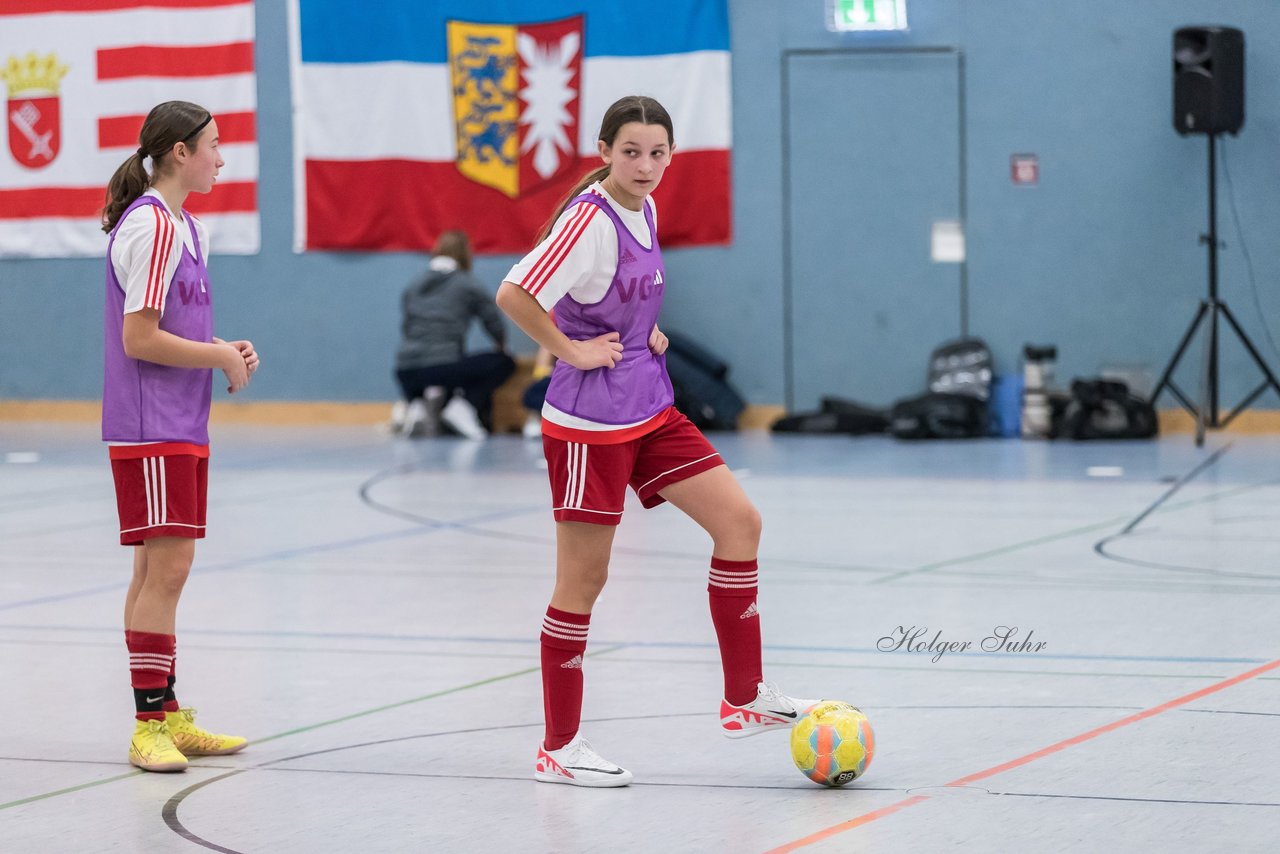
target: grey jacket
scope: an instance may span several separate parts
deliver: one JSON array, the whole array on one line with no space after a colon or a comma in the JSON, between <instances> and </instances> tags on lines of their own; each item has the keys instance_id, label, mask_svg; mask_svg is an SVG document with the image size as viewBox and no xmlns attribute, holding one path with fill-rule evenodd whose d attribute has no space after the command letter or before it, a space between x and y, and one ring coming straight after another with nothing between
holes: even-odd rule
<instances>
[{"instance_id":1,"label":"grey jacket","mask_svg":"<svg viewBox=\"0 0 1280 854\"><path fill-rule=\"evenodd\" d=\"M472 318L478 318L499 349L505 349L506 330L493 298L470 273L459 269L447 272L432 270L423 279L407 288L402 297L402 312L401 341L396 360L396 369L422 368L457 362L463 358L466 332Z\"/></svg>"}]
</instances>

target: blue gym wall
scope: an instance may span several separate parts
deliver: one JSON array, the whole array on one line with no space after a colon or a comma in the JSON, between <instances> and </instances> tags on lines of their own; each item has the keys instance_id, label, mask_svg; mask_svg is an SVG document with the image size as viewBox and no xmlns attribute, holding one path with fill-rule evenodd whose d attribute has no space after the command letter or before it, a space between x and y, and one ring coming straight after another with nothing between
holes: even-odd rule
<instances>
[{"instance_id":1,"label":"blue gym wall","mask_svg":"<svg viewBox=\"0 0 1280 854\"><path fill-rule=\"evenodd\" d=\"M1092 374L1108 364L1165 365L1206 290L1206 250L1196 242L1206 223L1206 143L1203 137L1180 138L1171 127L1170 31L1186 24L1215 23L1241 27L1247 43L1247 119L1241 136L1222 140L1234 193L1220 171L1221 293L1274 368L1280 365L1260 318L1280 334L1280 19L1274 0L1148 0L1120 3L1109 0L908 0L909 33L833 34L822 26L826 0L730 0L733 51L735 240L731 246L669 251L665 326L696 333L731 363L733 380L754 404L784 403L784 301L782 67L789 50L949 47L964 53L969 328L992 344L1000 371L1018 371L1021 346L1028 341L1059 345L1059 377ZM261 255L214 258L218 334L255 339L265 361L248 400L389 400L394 394L390 368L397 330L397 293L424 266L422 255L292 253L291 127L285 4L258 0ZM102 263L96 260L0 260L0 399L93 399L100 394ZM846 341L855 395L874 404L916 391L932 341L920 336L918 365L885 367L855 341ZM1255 386L1257 374L1230 340L1224 347L1223 388L1231 400ZM1014 151L1038 153L1042 179L1034 190L1011 185L1008 158ZM495 288L512 257L479 258L477 274ZM913 306L905 305L887 321L911 333ZM831 193L842 192L842 166L832 165ZM1252 290L1242 248L1250 251L1258 295ZM925 238L902 252L928 252ZM1278 400L1269 393L1257 405L1274 409ZM1182 385L1195 392L1194 374L1187 372ZM518 350L532 345L517 333Z\"/></svg>"}]
</instances>

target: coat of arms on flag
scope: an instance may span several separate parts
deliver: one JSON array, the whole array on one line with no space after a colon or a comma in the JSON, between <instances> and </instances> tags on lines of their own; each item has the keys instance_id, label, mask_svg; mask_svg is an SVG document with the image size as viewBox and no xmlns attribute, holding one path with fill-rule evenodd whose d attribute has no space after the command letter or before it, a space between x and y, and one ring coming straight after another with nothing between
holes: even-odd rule
<instances>
[{"instance_id":1,"label":"coat of arms on flag","mask_svg":"<svg viewBox=\"0 0 1280 854\"><path fill-rule=\"evenodd\" d=\"M297 0L292 50L297 188L294 247L299 250L429 250L444 230L464 229L477 253L527 252L545 221L578 178L601 166L596 136L607 106L625 95L648 95L660 101L674 119L677 153L656 194L663 247L727 243L731 235L731 108L728 0L670 0L662 5L662 26L637 26L633 7L611 0L383 0L375 4L355 4L345 0Z\"/></svg>"},{"instance_id":2,"label":"coat of arms on flag","mask_svg":"<svg viewBox=\"0 0 1280 854\"><path fill-rule=\"evenodd\" d=\"M59 153L61 140L61 125L59 95L60 82L69 69L51 53L41 58L31 51L24 57L10 56L2 72L8 91L6 110L10 152L19 164L30 169L38 169L50 165Z\"/></svg>"},{"instance_id":3,"label":"coat of arms on flag","mask_svg":"<svg viewBox=\"0 0 1280 854\"><path fill-rule=\"evenodd\" d=\"M584 18L580 15L559 21L519 25L502 25L448 21L447 34L457 148L456 163L461 174L514 199L558 177L576 165Z\"/></svg>"}]
</instances>

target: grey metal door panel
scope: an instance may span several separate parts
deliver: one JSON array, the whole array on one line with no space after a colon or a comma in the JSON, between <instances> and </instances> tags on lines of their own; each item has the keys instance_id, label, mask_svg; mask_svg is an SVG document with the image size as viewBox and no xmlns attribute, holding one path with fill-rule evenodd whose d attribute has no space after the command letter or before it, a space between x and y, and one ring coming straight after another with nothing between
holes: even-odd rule
<instances>
[{"instance_id":1,"label":"grey metal door panel","mask_svg":"<svg viewBox=\"0 0 1280 854\"><path fill-rule=\"evenodd\" d=\"M789 406L797 411L814 407L821 395L838 395L880 405L922 391L928 353L938 343L961 334L960 264L932 262L930 252L931 227L936 220L958 220L961 215L961 153L960 58L956 52L891 51L796 54L786 56L787 198L789 309Z\"/></svg>"}]
</instances>

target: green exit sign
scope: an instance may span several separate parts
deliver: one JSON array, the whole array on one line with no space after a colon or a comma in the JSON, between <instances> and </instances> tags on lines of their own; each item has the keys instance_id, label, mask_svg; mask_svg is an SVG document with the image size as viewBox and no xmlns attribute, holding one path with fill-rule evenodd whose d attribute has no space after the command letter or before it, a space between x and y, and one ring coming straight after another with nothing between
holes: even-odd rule
<instances>
[{"instance_id":1,"label":"green exit sign","mask_svg":"<svg viewBox=\"0 0 1280 854\"><path fill-rule=\"evenodd\" d=\"M892 30L907 30L906 0L830 0L831 14L829 18L831 29L838 31Z\"/></svg>"}]
</instances>

